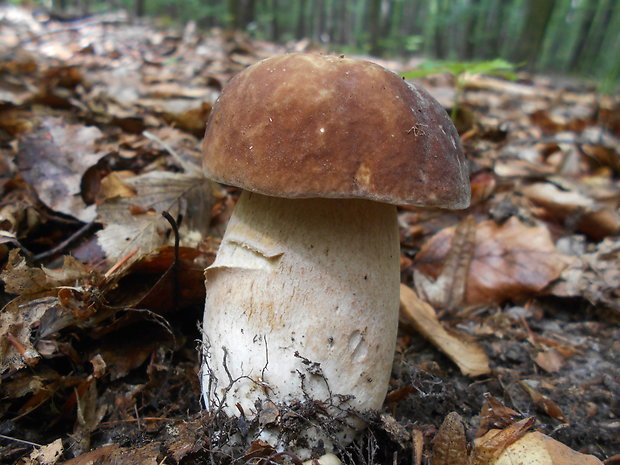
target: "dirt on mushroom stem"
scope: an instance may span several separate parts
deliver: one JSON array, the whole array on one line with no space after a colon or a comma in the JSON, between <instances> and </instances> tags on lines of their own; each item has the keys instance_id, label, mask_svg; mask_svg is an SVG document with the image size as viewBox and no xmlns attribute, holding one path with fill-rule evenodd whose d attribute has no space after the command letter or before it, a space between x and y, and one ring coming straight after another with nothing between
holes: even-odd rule
<instances>
[{"instance_id":1,"label":"dirt on mushroom stem","mask_svg":"<svg viewBox=\"0 0 620 465\"><path fill-rule=\"evenodd\" d=\"M399 246L395 206L366 200L352 199L285 199L244 192L231 219L215 262L206 271L207 295L204 320L206 369L203 374L203 390L208 404L223 403L225 412L238 416L240 408L248 418L254 415L256 402L292 403L302 400L327 402L329 414L341 419L344 424L336 439L345 446L365 424L348 412L349 408L361 412L381 408L388 388L397 331L399 291ZM262 437L274 442L279 447L289 447L288 441L302 440L312 446L321 440L329 446L330 439L312 426L298 438L278 438L284 431L276 426L264 430ZM304 447L295 451L304 458L310 454Z\"/></svg>"}]
</instances>

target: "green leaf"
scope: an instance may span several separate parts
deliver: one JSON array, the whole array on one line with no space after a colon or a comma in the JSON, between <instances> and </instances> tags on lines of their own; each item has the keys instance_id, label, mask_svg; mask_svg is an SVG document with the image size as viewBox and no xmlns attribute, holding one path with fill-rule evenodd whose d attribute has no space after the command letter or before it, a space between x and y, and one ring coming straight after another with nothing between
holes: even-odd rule
<instances>
[{"instance_id":1,"label":"green leaf","mask_svg":"<svg viewBox=\"0 0 620 465\"><path fill-rule=\"evenodd\" d=\"M445 61L441 60L428 60L423 62L414 70L402 73L402 76L406 79L411 79L446 73L458 77L465 73L476 74L495 74L510 79L516 79L514 71L515 65L505 60L499 58L494 60L474 62Z\"/></svg>"}]
</instances>

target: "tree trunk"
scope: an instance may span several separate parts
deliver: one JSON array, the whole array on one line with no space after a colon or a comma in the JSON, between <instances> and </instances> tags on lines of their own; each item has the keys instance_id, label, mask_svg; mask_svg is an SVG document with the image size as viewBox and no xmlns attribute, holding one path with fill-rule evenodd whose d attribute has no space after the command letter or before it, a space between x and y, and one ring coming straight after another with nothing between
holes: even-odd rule
<instances>
[{"instance_id":1,"label":"tree trunk","mask_svg":"<svg viewBox=\"0 0 620 465\"><path fill-rule=\"evenodd\" d=\"M535 67L537 58L542 45L546 30L555 4L555 0L528 0L525 20L517 43L513 59L517 62L527 62L526 66L530 71Z\"/></svg>"},{"instance_id":2,"label":"tree trunk","mask_svg":"<svg viewBox=\"0 0 620 465\"><path fill-rule=\"evenodd\" d=\"M299 7L296 32L297 39L301 40L306 37L306 29L305 25L306 17L306 12L307 0L299 0Z\"/></svg>"},{"instance_id":3,"label":"tree trunk","mask_svg":"<svg viewBox=\"0 0 620 465\"><path fill-rule=\"evenodd\" d=\"M381 21L381 0L370 0L369 3L368 15L369 35L369 40L370 52L372 55L379 56L382 52L382 48L380 43Z\"/></svg>"},{"instance_id":4,"label":"tree trunk","mask_svg":"<svg viewBox=\"0 0 620 465\"><path fill-rule=\"evenodd\" d=\"M135 0L134 5L134 12L135 16L139 18L144 16L145 12L145 0Z\"/></svg>"},{"instance_id":5,"label":"tree trunk","mask_svg":"<svg viewBox=\"0 0 620 465\"><path fill-rule=\"evenodd\" d=\"M278 22L278 18L279 4L278 0L272 0L271 4L272 8L271 25L271 31L272 41L276 42L279 41L280 35L280 31Z\"/></svg>"}]
</instances>

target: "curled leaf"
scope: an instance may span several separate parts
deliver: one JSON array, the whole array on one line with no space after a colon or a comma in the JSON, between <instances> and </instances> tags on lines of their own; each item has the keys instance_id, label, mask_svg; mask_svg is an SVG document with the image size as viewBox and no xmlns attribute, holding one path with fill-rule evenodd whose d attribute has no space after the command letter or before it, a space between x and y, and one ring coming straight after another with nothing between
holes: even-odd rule
<instances>
[{"instance_id":1,"label":"curled leaf","mask_svg":"<svg viewBox=\"0 0 620 465\"><path fill-rule=\"evenodd\" d=\"M515 217L511 217L506 223L500 225L493 221L486 221L477 224L475 230L475 240L473 256L468 270L465 294L465 302L472 305L500 303L510 299L524 297L542 290L552 281L558 278L563 269L570 263L570 259L557 251L546 226L526 226ZM414 263L416 287L422 287L424 293L428 287L428 278L436 279L442 275L453 242L458 234L453 227L441 231L426 242L418 254Z\"/></svg>"}]
</instances>

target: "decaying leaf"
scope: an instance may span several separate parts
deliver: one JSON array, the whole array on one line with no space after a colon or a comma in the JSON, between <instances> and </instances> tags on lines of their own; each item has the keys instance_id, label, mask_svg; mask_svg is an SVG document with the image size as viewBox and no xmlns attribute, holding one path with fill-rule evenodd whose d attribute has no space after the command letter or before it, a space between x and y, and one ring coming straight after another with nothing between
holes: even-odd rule
<instances>
[{"instance_id":1,"label":"decaying leaf","mask_svg":"<svg viewBox=\"0 0 620 465\"><path fill-rule=\"evenodd\" d=\"M413 465L421 465L422 461L424 445L424 437L423 433L420 428L414 427L412 430L412 436L411 441L412 445L413 453L412 461Z\"/></svg>"},{"instance_id":2,"label":"decaying leaf","mask_svg":"<svg viewBox=\"0 0 620 465\"><path fill-rule=\"evenodd\" d=\"M474 449L471 461L471 465L494 465L497 459L508 446L519 440L534 423L534 418L530 417L517 422L502 430L493 430L476 440Z\"/></svg>"},{"instance_id":3,"label":"decaying leaf","mask_svg":"<svg viewBox=\"0 0 620 465\"><path fill-rule=\"evenodd\" d=\"M23 462L20 462L20 465L55 465L61 457L64 450L61 439L58 439L49 444L33 450L28 458L23 459Z\"/></svg>"},{"instance_id":4,"label":"decaying leaf","mask_svg":"<svg viewBox=\"0 0 620 465\"><path fill-rule=\"evenodd\" d=\"M460 306L463 302L466 289L469 269L475 249L476 237L476 224L473 216L469 216L456 227L451 244L440 274L433 279L429 278L421 272L415 275L416 289L422 298L438 308L453 310Z\"/></svg>"},{"instance_id":5,"label":"decaying leaf","mask_svg":"<svg viewBox=\"0 0 620 465\"><path fill-rule=\"evenodd\" d=\"M557 420L568 423L568 420L562 412L558 404L548 397L544 395L529 382L527 380L523 380L518 383L530 397L531 399L542 412Z\"/></svg>"},{"instance_id":6,"label":"decaying leaf","mask_svg":"<svg viewBox=\"0 0 620 465\"><path fill-rule=\"evenodd\" d=\"M549 373L555 373L559 372L564 365L566 360L557 350L551 348L543 351L539 351L533 359L535 363Z\"/></svg>"},{"instance_id":7,"label":"decaying leaf","mask_svg":"<svg viewBox=\"0 0 620 465\"><path fill-rule=\"evenodd\" d=\"M213 204L211 185L206 179L190 176L185 174L157 171L122 180L136 195L110 198L96 208L100 219L105 224L105 228L97 234L99 242L109 259L117 259L137 249L136 258L152 251L167 243L171 243L174 239L169 224L161 215L164 210L177 219L182 245L194 247L205 237L209 227L211 208Z\"/></svg>"},{"instance_id":8,"label":"decaying leaf","mask_svg":"<svg viewBox=\"0 0 620 465\"><path fill-rule=\"evenodd\" d=\"M500 303L510 299L517 299L541 291L552 281L558 278L563 269L570 263L570 259L557 251L545 226L526 226L515 217L511 217L506 223L500 225L493 221L485 221L477 224L475 235L475 248L468 272L465 296L465 302L472 305ZM414 277L417 288L421 295L427 295L426 287L432 286L423 276L434 279L440 277L454 240L458 240L454 228L448 228L441 231L426 242L416 257Z\"/></svg>"},{"instance_id":9,"label":"decaying leaf","mask_svg":"<svg viewBox=\"0 0 620 465\"><path fill-rule=\"evenodd\" d=\"M132 447L122 448L115 444L103 446L93 451L85 453L63 463L63 465L93 465L91 464L104 465L134 464L147 465L158 465L161 463L160 450L160 444L155 442L138 447Z\"/></svg>"},{"instance_id":10,"label":"decaying leaf","mask_svg":"<svg viewBox=\"0 0 620 465\"><path fill-rule=\"evenodd\" d=\"M74 284L78 279L86 277L90 274L90 269L70 256L65 256L63 266L58 269L31 267L21 255L17 249L13 249L9 255L8 261L4 269L0 274L0 278L4 283L6 292L19 295L30 294L34 294L60 286Z\"/></svg>"},{"instance_id":11,"label":"decaying leaf","mask_svg":"<svg viewBox=\"0 0 620 465\"><path fill-rule=\"evenodd\" d=\"M433 308L427 303L420 299L414 291L402 283L400 289L400 297L401 319L404 319L450 358L453 362L457 364L462 373L471 376L477 376L489 373L490 371L488 358L483 349L475 342L465 340L464 336L450 333L440 323Z\"/></svg>"},{"instance_id":12,"label":"decaying leaf","mask_svg":"<svg viewBox=\"0 0 620 465\"><path fill-rule=\"evenodd\" d=\"M102 154L95 153L95 141L103 135L97 127L68 124L60 118L47 117L41 120L37 128L22 135L19 146L16 162L26 181L45 204L53 210L72 216L84 222L90 222L96 217L93 207L87 207L80 195L81 179L88 168L97 163Z\"/></svg>"},{"instance_id":13,"label":"decaying leaf","mask_svg":"<svg viewBox=\"0 0 620 465\"><path fill-rule=\"evenodd\" d=\"M489 394L485 395L485 401L481 409L480 416L480 423L476 434L476 438L485 435L490 429L502 429L509 426L523 417L511 408L507 407L502 404Z\"/></svg>"},{"instance_id":14,"label":"decaying leaf","mask_svg":"<svg viewBox=\"0 0 620 465\"><path fill-rule=\"evenodd\" d=\"M431 465L437 465L468 464L467 444L463 422L459 414L455 412L451 412L444 420L433 440L433 447L432 452Z\"/></svg>"},{"instance_id":15,"label":"decaying leaf","mask_svg":"<svg viewBox=\"0 0 620 465\"><path fill-rule=\"evenodd\" d=\"M608 238L599 243L593 251L579 254L561 274L560 279L550 287L550 292L554 295L564 297L584 297L594 304L603 304L616 312L616 314L620 313L620 262L620 241L616 238Z\"/></svg>"},{"instance_id":16,"label":"decaying leaf","mask_svg":"<svg viewBox=\"0 0 620 465\"><path fill-rule=\"evenodd\" d=\"M33 326L37 324L50 307L56 303L56 299L52 297L43 297L35 300L28 300L19 298L15 299L0 312L0 373L17 370L28 365L34 365L38 362L40 355L32 344L31 337Z\"/></svg>"},{"instance_id":17,"label":"decaying leaf","mask_svg":"<svg viewBox=\"0 0 620 465\"><path fill-rule=\"evenodd\" d=\"M90 449L90 433L96 429L107 410L107 404L98 405L98 396L95 378L89 377L81 383L74 391L77 413L72 438L73 438L72 449L74 453L81 453Z\"/></svg>"},{"instance_id":18,"label":"decaying leaf","mask_svg":"<svg viewBox=\"0 0 620 465\"><path fill-rule=\"evenodd\" d=\"M522 188L523 194L538 206L544 208L544 217L557 221L574 224L577 231L582 232L597 240L601 240L608 236L620 233L620 215L616 212L614 207L596 203L593 198L582 193L576 185L563 182L573 189L560 189L557 185L550 182L544 183L535 183Z\"/></svg>"},{"instance_id":19,"label":"decaying leaf","mask_svg":"<svg viewBox=\"0 0 620 465\"><path fill-rule=\"evenodd\" d=\"M513 465L517 464L530 465L603 465L603 462L591 455L582 454L555 440L539 432L530 432L506 447L502 453L493 461L489 462L480 462L480 465ZM497 431L491 431L482 439L484 440L487 436L492 437Z\"/></svg>"},{"instance_id":20,"label":"decaying leaf","mask_svg":"<svg viewBox=\"0 0 620 465\"><path fill-rule=\"evenodd\" d=\"M10 370L14 370L36 363L40 357L40 353L33 345L31 338L33 327L37 329L39 336L44 336L58 330L75 321L76 316L72 308L63 308L63 300L59 297L63 291L74 292L59 287L70 285L79 292L78 281L86 279L92 274L86 266L69 256L65 257L63 267L58 269L31 267L15 248L10 254L5 268L0 274L7 292L20 295L0 310L0 373Z\"/></svg>"}]
</instances>

